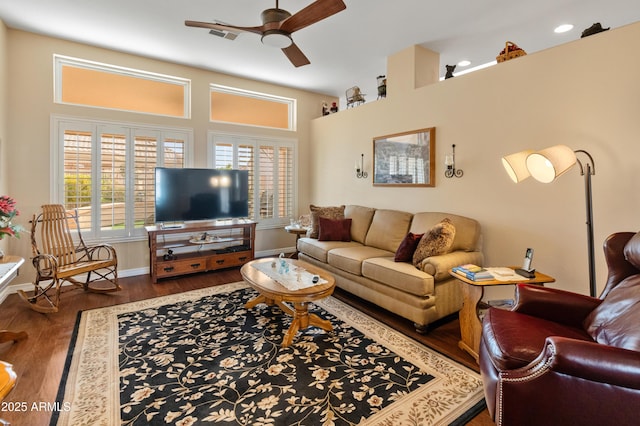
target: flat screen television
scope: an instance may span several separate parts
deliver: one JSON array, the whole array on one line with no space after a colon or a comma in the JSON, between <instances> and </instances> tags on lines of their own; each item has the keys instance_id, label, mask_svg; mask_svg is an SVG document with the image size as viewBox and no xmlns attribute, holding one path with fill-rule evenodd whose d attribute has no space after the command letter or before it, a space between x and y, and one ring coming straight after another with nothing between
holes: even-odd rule
<instances>
[{"instance_id":1,"label":"flat screen television","mask_svg":"<svg viewBox=\"0 0 640 426\"><path fill-rule=\"evenodd\" d=\"M156 167L155 172L155 222L176 222L223 219L248 217L248 187L248 171L242 170L219 169L173 168Z\"/></svg>"}]
</instances>

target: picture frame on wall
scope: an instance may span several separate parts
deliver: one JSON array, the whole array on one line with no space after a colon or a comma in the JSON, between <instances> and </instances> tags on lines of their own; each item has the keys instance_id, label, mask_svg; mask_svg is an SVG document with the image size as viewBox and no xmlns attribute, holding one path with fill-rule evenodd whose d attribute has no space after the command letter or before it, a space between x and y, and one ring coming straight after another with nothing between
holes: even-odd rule
<instances>
[{"instance_id":1,"label":"picture frame on wall","mask_svg":"<svg viewBox=\"0 0 640 426\"><path fill-rule=\"evenodd\" d=\"M373 159L373 186L415 187L435 187L435 127L416 130L373 138L373 148L374 152Z\"/></svg>"}]
</instances>

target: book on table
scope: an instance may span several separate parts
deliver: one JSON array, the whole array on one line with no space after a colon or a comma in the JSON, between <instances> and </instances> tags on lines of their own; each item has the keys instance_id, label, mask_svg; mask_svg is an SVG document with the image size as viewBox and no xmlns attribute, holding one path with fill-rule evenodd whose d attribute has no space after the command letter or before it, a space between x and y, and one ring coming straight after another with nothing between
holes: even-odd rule
<instances>
[{"instance_id":1,"label":"book on table","mask_svg":"<svg viewBox=\"0 0 640 426\"><path fill-rule=\"evenodd\" d=\"M491 272L479 266L471 264L466 264L452 268L452 271L459 275L471 280L476 281L480 281L493 280L494 277Z\"/></svg>"}]
</instances>

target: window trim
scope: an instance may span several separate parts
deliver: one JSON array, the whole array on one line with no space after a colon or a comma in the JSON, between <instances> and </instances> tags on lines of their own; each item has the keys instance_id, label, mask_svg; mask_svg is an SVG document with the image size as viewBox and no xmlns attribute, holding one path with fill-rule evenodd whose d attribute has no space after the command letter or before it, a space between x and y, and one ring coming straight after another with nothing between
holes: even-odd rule
<instances>
[{"instance_id":1,"label":"window trim","mask_svg":"<svg viewBox=\"0 0 640 426\"><path fill-rule=\"evenodd\" d=\"M298 211L298 166L299 162L298 151L298 140L295 138L287 138L228 132L213 131L211 130L207 132L207 168L215 168L215 147L219 137L230 138L239 138L243 140L240 143L247 145L251 144L256 148L255 152L257 153L261 142L277 147L290 147L293 151L293 187L292 216ZM253 195L254 209L253 215L250 219L257 222L257 229L272 229L281 228L289 224L290 217L262 219L258 217L258 209L255 207L259 205L259 191L255 191ZM254 188L259 189L259 176L256 172L253 177ZM254 170L259 171L259 167L255 164L256 159L254 157Z\"/></svg>"},{"instance_id":2,"label":"window trim","mask_svg":"<svg viewBox=\"0 0 640 426\"><path fill-rule=\"evenodd\" d=\"M214 123L220 123L231 124L241 126L269 129L274 129L284 131L297 131L297 100L293 98L289 98L265 93L236 88L212 83L209 86L209 122ZM288 107L288 125L286 129L278 127L265 126L248 124L211 119L212 114L211 95L214 92L240 96L273 102L286 104Z\"/></svg>"},{"instance_id":3,"label":"window trim","mask_svg":"<svg viewBox=\"0 0 640 426\"><path fill-rule=\"evenodd\" d=\"M162 126L131 122L126 122L103 120L52 114L50 118L50 151L51 155L50 198L53 203L64 203L64 179L60 177L64 172L64 143L59 138L62 128L70 125L77 126L77 130L97 132L102 128L117 127L126 128L129 135L134 135L137 130L156 132L166 135L174 132L185 136L184 149L184 167L193 167L194 157L194 132L192 128L172 126ZM111 233L105 234L96 229L83 234L84 241L93 242L99 241L122 242L145 240L146 236L145 232L118 235ZM92 149L92 165L96 160L96 152ZM130 162L132 158L127 157L126 161ZM128 182L133 176L127 176ZM91 218L93 224L96 218ZM97 195L92 194L92 199Z\"/></svg>"},{"instance_id":4,"label":"window trim","mask_svg":"<svg viewBox=\"0 0 640 426\"><path fill-rule=\"evenodd\" d=\"M191 80L184 78L135 69L77 58L57 54L53 54L54 70L54 104L70 105L107 110L124 111L134 113L182 119L191 119ZM143 79L153 81L178 85L183 87L184 99L184 108L182 116L163 114L133 110L96 106L66 102L62 101L62 67L69 66L84 69Z\"/></svg>"}]
</instances>

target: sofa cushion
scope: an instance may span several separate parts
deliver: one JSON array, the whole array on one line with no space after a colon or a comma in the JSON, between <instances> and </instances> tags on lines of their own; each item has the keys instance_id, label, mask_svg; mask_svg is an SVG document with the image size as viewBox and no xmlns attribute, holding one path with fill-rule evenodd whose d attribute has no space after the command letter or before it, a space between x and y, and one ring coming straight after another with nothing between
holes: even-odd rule
<instances>
[{"instance_id":1,"label":"sofa cushion","mask_svg":"<svg viewBox=\"0 0 640 426\"><path fill-rule=\"evenodd\" d=\"M584 330L513 311L510 311L492 307L486 312L482 325L482 338L495 368L500 371L515 369L526 365L533 361L542 351L547 336L558 336L587 341L593 341Z\"/></svg>"},{"instance_id":2,"label":"sofa cushion","mask_svg":"<svg viewBox=\"0 0 640 426\"><path fill-rule=\"evenodd\" d=\"M411 262L413 258L414 253L423 235L424 234L414 234L409 232L405 237L398 248L395 254L394 261L397 262Z\"/></svg>"},{"instance_id":3,"label":"sofa cushion","mask_svg":"<svg viewBox=\"0 0 640 426\"><path fill-rule=\"evenodd\" d=\"M393 253L373 247L360 245L360 246L345 247L337 248L330 250L327 256L328 264L337 268L355 275L362 275L362 264L364 260L374 257L387 256L393 256Z\"/></svg>"},{"instance_id":4,"label":"sofa cushion","mask_svg":"<svg viewBox=\"0 0 640 426\"><path fill-rule=\"evenodd\" d=\"M603 301L585 319L584 324L587 331L598 343L636 351L640 351L640 305L640 273L627 278L611 290Z\"/></svg>"},{"instance_id":5,"label":"sofa cushion","mask_svg":"<svg viewBox=\"0 0 640 426\"><path fill-rule=\"evenodd\" d=\"M352 218L351 233L351 239L360 243L364 243L368 229L369 229L375 210L376 209L372 208L354 205L347 205L344 212L345 218Z\"/></svg>"},{"instance_id":6,"label":"sofa cushion","mask_svg":"<svg viewBox=\"0 0 640 426\"><path fill-rule=\"evenodd\" d=\"M480 224L476 220L454 214L438 212L421 212L414 214L411 226L409 231L413 233L425 233L444 218L449 218L456 229L456 234L450 251L477 251L480 234Z\"/></svg>"},{"instance_id":7,"label":"sofa cushion","mask_svg":"<svg viewBox=\"0 0 640 426\"><path fill-rule=\"evenodd\" d=\"M313 205L310 205L311 224L311 228L309 236L312 238L318 238L319 232L319 225L318 218L323 217L333 219L343 219L344 215L345 205L338 206L322 207Z\"/></svg>"},{"instance_id":8,"label":"sofa cushion","mask_svg":"<svg viewBox=\"0 0 640 426\"><path fill-rule=\"evenodd\" d=\"M322 262L327 263L329 251L336 248L351 247L361 247L362 244L353 241L349 242L335 241L320 241L313 238L305 237L299 239L297 243L298 252L299 251Z\"/></svg>"},{"instance_id":9,"label":"sofa cushion","mask_svg":"<svg viewBox=\"0 0 640 426\"><path fill-rule=\"evenodd\" d=\"M375 212L365 240L365 245L375 247L395 253L398 247L408 232L411 219L413 215L411 213L393 210L388 210L378 209Z\"/></svg>"},{"instance_id":10,"label":"sofa cushion","mask_svg":"<svg viewBox=\"0 0 640 426\"><path fill-rule=\"evenodd\" d=\"M422 236L414 253L412 261L414 266L419 267L424 259L428 258L428 257L440 255L449 252L456 234L456 229L449 218L445 218L437 224Z\"/></svg>"},{"instance_id":11,"label":"sofa cushion","mask_svg":"<svg viewBox=\"0 0 640 426\"><path fill-rule=\"evenodd\" d=\"M377 257L367 259L362 262L362 275L368 278L379 282L408 293L422 297L428 296L434 294L434 280L432 276L415 268L411 263L403 262L395 262L393 257Z\"/></svg>"},{"instance_id":12,"label":"sofa cushion","mask_svg":"<svg viewBox=\"0 0 640 426\"><path fill-rule=\"evenodd\" d=\"M318 241L342 241L347 242L351 241L351 227L352 219L331 219L323 217L319 217L319 232Z\"/></svg>"}]
</instances>

